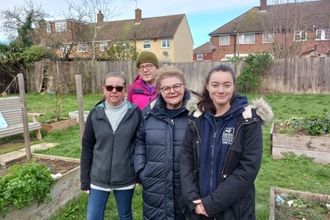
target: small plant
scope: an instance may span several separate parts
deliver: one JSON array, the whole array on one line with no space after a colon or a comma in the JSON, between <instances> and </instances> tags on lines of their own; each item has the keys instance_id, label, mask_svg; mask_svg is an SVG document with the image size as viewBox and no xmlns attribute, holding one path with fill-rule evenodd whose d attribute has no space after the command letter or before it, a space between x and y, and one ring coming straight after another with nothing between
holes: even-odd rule
<instances>
[{"instance_id":1,"label":"small plant","mask_svg":"<svg viewBox=\"0 0 330 220\"><path fill-rule=\"evenodd\" d=\"M19 209L25 206L29 206L36 199L38 206L45 201L50 202L51 200L51 188L55 181L51 178L50 172L44 164L36 164L35 160L31 160L31 161L23 166L15 165L9 167L9 173L5 175L0 178L0 210L4 218L8 213L8 207L13 206Z\"/></svg>"},{"instance_id":2,"label":"small plant","mask_svg":"<svg viewBox=\"0 0 330 220\"><path fill-rule=\"evenodd\" d=\"M284 219L288 220L289 219L328 219L327 210L324 203L321 202L316 200L310 199L305 199L293 194L289 194L287 198L285 198L285 203L282 204L276 203L276 209L275 218L280 220Z\"/></svg>"},{"instance_id":3,"label":"small plant","mask_svg":"<svg viewBox=\"0 0 330 220\"><path fill-rule=\"evenodd\" d=\"M297 131L303 132L306 134L314 136L328 134L330 133L330 113L326 112L322 114L314 114L308 115L304 117L292 117L289 119L280 124L281 129L280 133L288 133L286 134L293 132L299 132ZM284 127L285 129L282 128Z\"/></svg>"}]
</instances>

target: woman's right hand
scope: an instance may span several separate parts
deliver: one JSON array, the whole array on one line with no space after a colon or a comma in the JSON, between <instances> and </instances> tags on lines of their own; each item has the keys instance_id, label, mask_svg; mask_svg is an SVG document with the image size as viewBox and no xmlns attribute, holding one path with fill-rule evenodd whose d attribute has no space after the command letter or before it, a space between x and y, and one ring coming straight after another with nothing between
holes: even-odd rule
<instances>
[{"instance_id":1,"label":"woman's right hand","mask_svg":"<svg viewBox=\"0 0 330 220\"><path fill-rule=\"evenodd\" d=\"M90 192L90 190L84 190L83 189L84 193L89 194Z\"/></svg>"}]
</instances>

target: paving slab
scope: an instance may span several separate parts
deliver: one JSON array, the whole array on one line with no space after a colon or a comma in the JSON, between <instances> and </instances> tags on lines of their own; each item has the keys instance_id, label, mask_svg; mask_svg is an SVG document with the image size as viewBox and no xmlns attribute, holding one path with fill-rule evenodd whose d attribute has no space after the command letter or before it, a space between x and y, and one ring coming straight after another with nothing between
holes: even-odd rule
<instances>
[{"instance_id":1,"label":"paving slab","mask_svg":"<svg viewBox=\"0 0 330 220\"><path fill-rule=\"evenodd\" d=\"M21 148L21 149L4 154L0 155L0 164L4 164L12 160L13 160L27 156L26 155L25 148ZM52 143L44 142L39 144L33 145L31 145L31 151L32 153L36 151L37 150L44 150L55 146L59 144L60 143Z\"/></svg>"}]
</instances>

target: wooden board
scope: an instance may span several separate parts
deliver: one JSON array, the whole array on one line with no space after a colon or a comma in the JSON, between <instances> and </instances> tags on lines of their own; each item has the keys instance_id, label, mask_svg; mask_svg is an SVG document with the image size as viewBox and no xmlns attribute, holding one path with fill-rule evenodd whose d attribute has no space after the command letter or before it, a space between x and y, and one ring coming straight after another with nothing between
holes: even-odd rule
<instances>
[{"instance_id":1,"label":"wooden board","mask_svg":"<svg viewBox=\"0 0 330 220\"><path fill-rule=\"evenodd\" d=\"M270 134L270 138L271 144L270 148L272 157L278 159L283 157L281 153L284 152L292 152L298 155L304 154L310 157L315 158L314 161L319 163L326 164L330 163L330 137L324 136L319 136L297 135L293 135L274 133L274 129L273 124Z\"/></svg>"}]
</instances>

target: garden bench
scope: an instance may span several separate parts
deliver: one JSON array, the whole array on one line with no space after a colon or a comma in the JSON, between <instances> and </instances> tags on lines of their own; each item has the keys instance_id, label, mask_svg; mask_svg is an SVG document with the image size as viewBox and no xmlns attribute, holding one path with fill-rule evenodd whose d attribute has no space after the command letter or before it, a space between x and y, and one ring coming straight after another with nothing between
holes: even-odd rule
<instances>
[{"instance_id":1,"label":"garden bench","mask_svg":"<svg viewBox=\"0 0 330 220\"><path fill-rule=\"evenodd\" d=\"M23 118L22 111L23 105L20 99L20 97L16 96L14 97L0 98L0 112L8 126L3 128L0 128L0 138L1 138L17 134L24 133ZM42 139L41 133L40 131L41 127L41 123L37 121L37 117L43 115L40 113L27 113L29 117L32 117L32 122L28 122L28 127L29 131L36 130L36 135L38 140Z\"/></svg>"}]
</instances>

